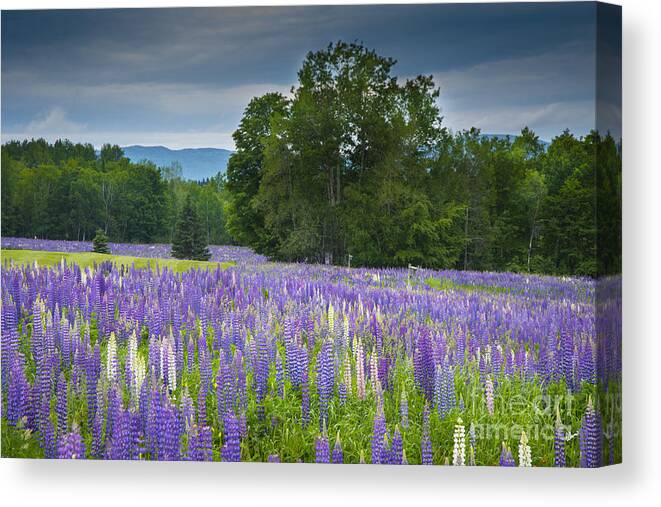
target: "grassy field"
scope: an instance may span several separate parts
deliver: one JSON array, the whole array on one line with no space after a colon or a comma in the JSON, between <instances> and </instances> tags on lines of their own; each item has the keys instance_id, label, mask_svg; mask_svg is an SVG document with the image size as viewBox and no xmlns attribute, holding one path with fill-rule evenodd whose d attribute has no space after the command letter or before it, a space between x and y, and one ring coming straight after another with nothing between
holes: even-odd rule
<instances>
[{"instance_id":1,"label":"grassy field","mask_svg":"<svg viewBox=\"0 0 661 507\"><path fill-rule=\"evenodd\" d=\"M133 266L137 268L154 267L168 268L176 272L182 272L193 268L204 269L214 269L218 267L224 269L235 264L231 262L211 262L173 259L159 259L114 255L99 254L90 252L70 253L29 250L21 250L1 249L0 254L1 263L12 262L17 265L24 265L36 262L43 266L50 266L60 263L63 258L68 263L74 263L84 268L106 261L110 261L117 265Z\"/></svg>"}]
</instances>

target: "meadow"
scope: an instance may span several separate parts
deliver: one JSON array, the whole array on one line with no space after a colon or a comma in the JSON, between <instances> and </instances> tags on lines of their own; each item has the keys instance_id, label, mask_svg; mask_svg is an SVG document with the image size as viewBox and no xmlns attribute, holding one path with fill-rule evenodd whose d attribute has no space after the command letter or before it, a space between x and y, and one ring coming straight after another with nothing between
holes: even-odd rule
<instances>
[{"instance_id":1,"label":"meadow","mask_svg":"<svg viewBox=\"0 0 661 507\"><path fill-rule=\"evenodd\" d=\"M2 268L2 457L345 463L593 467L621 461L621 303L618 277L603 280L484 272L349 268L319 265L274 263L237 247L211 247L212 263L167 259L167 246L111 244L113 255L89 254L89 243L3 238Z\"/></svg>"}]
</instances>

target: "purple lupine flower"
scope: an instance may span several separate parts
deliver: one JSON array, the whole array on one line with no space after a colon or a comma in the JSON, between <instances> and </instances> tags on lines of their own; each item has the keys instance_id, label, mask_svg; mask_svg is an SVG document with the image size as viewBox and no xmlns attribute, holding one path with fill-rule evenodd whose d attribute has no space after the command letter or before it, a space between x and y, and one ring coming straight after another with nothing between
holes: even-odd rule
<instances>
[{"instance_id":1,"label":"purple lupine flower","mask_svg":"<svg viewBox=\"0 0 661 507\"><path fill-rule=\"evenodd\" d=\"M212 429L207 426L193 426L189 431L189 438L187 458L192 461L213 461L212 438Z\"/></svg>"},{"instance_id":2,"label":"purple lupine flower","mask_svg":"<svg viewBox=\"0 0 661 507\"><path fill-rule=\"evenodd\" d=\"M343 452L340 440L340 436L338 432L332 453L332 464L343 464Z\"/></svg>"},{"instance_id":3,"label":"purple lupine flower","mask_svg":"<svg viewBox=\"0 0 661 507\"><path fill-rule=\"evenodd\" d=\"M340 383L338 386L338 395L340 403L343 407L346 403L347 395L347 388L345 383Z\"/></svg>"},{"instance_id":4,"label":"purple lupine flower","mask_svg":"<svg viewBox=\"0 0 661 507\"><path fill-rule=\"evenodd\" d=\"M318 357L317 370L317 381L320 421L320 431L327 422L328 414L328 404L332 395L334 384L334 364L332 347L332 343L327 339L323 344Z\"/></svg>"},{"instance_id":5,"label":"purple lupine flower","mask_svg":"<svg viewBox=\"0 0 661 507\"><path fill-rule=\"evenodd\" d=\"M602 427L600 415L595 411L591 397L588 399L588 405L582 420L582 424L579 433L580 459L580 466L584 468L593 468L600 467L602 462Z\"/></svg>"},{"instance_id":6,"label":"purple lupine flower","mask_svg":"<svg viewBox=\"0 0 661 507\"><path fill-rule=\"evenodd\" d=\"M409 424L408 417L408 401L406 392L403 388L400 401L400 421L401 425L404 429L408 428Z\"/></svg>"},{"instance_id":7,"label":"purple lupine flower","mask_svg":"<svg viewBox=\"0 0 661 507\"><path fill-rule=\"evenodd\" d=\"M236 417L232 411L228 411L225 417L224 424L225 431L224 444L221 452L222 460L226 462L237 462L241 461L240 437L239 424Z\"/></svg>"},{"instance_id":8,"label":"purple lupine flower","mask_svg":"<svg viewBox=\"0 0 661 507\"><path fill-rule=\"evenodd\" d=\"M403 442L401 434L398 426L396 426L392 440L391 445L390 453L390 457L389 464L401 465L403 457Z\"/></svg>"},{"instance_id":9,"label":"purple lupine flower","mask_svg":"<svg viewBox=\"0 0 661 507\"><path fill-rule=\"evenodd\" d=\"M309 423L310 415L309 417L310 409L309 384L308 375L308 370L307 357L303 364L302 371L301 396L301 411L302 415L301 419L301 423L304 428Z\"/></svg>"},{"instance_id":10,"label":"purple lupine flower","mask_svg":"<svg viewBox=\"0 0 661 507\"><path fill-rule=\"evenodd\" d=\"M103 427L103 422L101 414L101 410L97 409L96 414L93 419L92 432L92 446L91 453L92 457L99 459L103 456L104 452L103 433L102 435Z\"/></svg>"},{"instance_id":11,"label":"purple lupine flower","mask_svg":"<svg viewBox=\"0 0 661 507\"><path fill-rule=\"evenodd\" d=\"M16 425L21 418L27 416L29 407L29 403L30 387L25 376L22 356L15 354L9 371L9 375L7 390L7 409L5 413L9 424Z\"/></svg>"},{"instance_id":12,"label":"purple lupine flower","mask_svg":"<svg viewBox=\"0 0 661 507\"><path fill-rule=\"evenodd\" d=\"M423 429L422 436L421 445L422 465L433 465L432 450L432 446L430 437L429 424L429 407L426 403L423 413Z\"/></svg>"},{"instance_id":13,"label":"purple lupine flower","mask_svg":"<svg viewBox=\"0 0 661 507\"><path fill-rule=\"evenodd\" d=\"M516 464L511 452L503 441L502 448L499 463L501 467L516 467Z\"/></svg>"},{"instance_id":14,"label":"purple lupine flower","mask_svg":"<svg viewBox=\"0 0 661 507\"><path fill-rule=\"evenodd\" d=\"M198 404L197 402L198 410L198 424L203 426L207 424L207 408L206 406L207 392L206 388L203 383L200 387L198 394Z\"/></svg>"},{"instance_id":15,"label":"purple lupine flower","mask_svg":"<svg viewBox=\"0 0 661 507\"><path fill-rule=\"evenodd\" d=\"M63 373L60 374L57 385L57 401L56 405L57 421L57 435L66 435L68 426L68 410L67 387L67 383Z\"/></svg>"},{"instance_id":16,"label":"purple lupine flower","mask_svg":"<svg viewBox=\"0 0 661 507\"><path fill-rule=\"evenodd\" d=\"M562 368L567 388L570 392L574 392L574 349L573 338L568 329L563 329L561 333L562 361Z\"/></svg>"},{"instance_id":17,"label":"purple lupine flower","mask_svg":"<svg viewBox=\"0 0 661 507\"><path fill-rule=\"evenodd\" d=\"M555 430L554 435L554 467L566 467L565 448L565 430L561 422L558 420Z\"/></svg>"},{"instance_id":18,"label":"purple lupine flower","mask_svg":"<svg viewBox=\"0 0 661 507\"><path fill-rule=\"evenodd\" d=\"M486 404L489 415L494 416L494 386L491 377L487 377L485 384L485 392Z\"/></svg>"},{"instance_id":19,"label":"purple lupine flower","mask_svg":"<svg viewBox=\"0 0 661 507\"><path fill-rule=\"evenodd\" d=\"M276 359L275 363L276 371L276 382L277 396L281 398L283 397L284 391L283 368L282 361L279 353L276 351Z\"/></svg>"},{"instance_id":20,"label":"purple lupine flower","mask_svg":"<svg viewBox=\"0 0 661 507\"><path fill-rule=\"evenodd\" d=\"M270 454L267 458L267 462L270 463L279 463L281 462L280 458L278 454Z\"/></svg>"},{"instance_id":21,"label":"purple lupine flower","mask_svg":"<svg viewBox=\"0 0 661 507\"><path fill-rule=\"evenodd\" d=\"M330 463L330 452L328 439L323 435L316 438L315 443L315 463Z\"/></svg>"},{"instance_id":22,"label":"purple lupine flower","mask_svg":"<svg viewBox=\"0 0 661 507\"><path fill-rule=\"evenodd\" d=\"M383 409L379 404L373 423L372 446L372 463L377 464L382 463L381 458L382 458L383 444L384 438L386 434L386 421L383 413Z\"/></svg>"},{"instance_id":23,"label":"purple lupine flower","mask_svg":"<svg viewBox=\"0 0 661 507\"><path fill-rule=\"evenodd\" d=\"M43 395L39 412L39 427L41 440L40 442L46 458L54 458L56 454L55 430L51 421L50 406L50 402L49 397Z\"/></svg>"},{"instance_id":24,"label":"purple lupine flower","mask_svg":"<svg viewBox=\"0 0 661 507\"><path fill-rule=\"evenodd\" d=\"M74 427L73 431L69 433L61 435L58 442L57 452L56 457L59 459L85 459L86 455L85 446L81 436L77 428Z\"/></svg>"}]
</instances>

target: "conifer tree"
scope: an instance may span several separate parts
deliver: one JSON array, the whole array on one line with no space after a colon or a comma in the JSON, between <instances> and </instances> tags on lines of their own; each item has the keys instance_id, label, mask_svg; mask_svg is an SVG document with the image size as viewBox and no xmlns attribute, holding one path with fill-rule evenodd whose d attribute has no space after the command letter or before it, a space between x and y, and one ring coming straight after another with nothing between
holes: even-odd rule
<instances>
[{"instance_id":1,"label":"conifer tree","mask_svg":"<svg viewBox=\"0 0 661 507\"><path fill-rule=\"evenodd\" d=\"M184 206L180 214L176 225L175 230L172 248L172 256L179 259L186 259L207 261L211 256L205 241L202 226L192 201L190 194L186 198Z\"/></svg>"},{"instance_id":2,"label":"conifer tree","mask_svg":"<svg viewBox=\"0 0 661 507\"><path fill-rule=\"evenodd\" d=\"M108 244L108 238L102 229L98 228L95 235L93 239L93 252L97 253L106 254L111 254Z\"/></svg>"}]
</instances>

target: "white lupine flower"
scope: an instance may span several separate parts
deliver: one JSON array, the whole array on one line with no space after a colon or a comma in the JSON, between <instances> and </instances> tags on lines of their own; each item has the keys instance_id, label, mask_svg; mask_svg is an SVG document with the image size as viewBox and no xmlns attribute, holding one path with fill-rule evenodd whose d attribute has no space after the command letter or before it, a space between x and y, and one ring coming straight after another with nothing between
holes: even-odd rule
<instances>
[{"instance_id":1,"label":"white lupine flower","mask_svg":"<svg viewBox=\"0 0 661 507\"><path fill-rule=\"evenodd\" d=\"M357 393L360 399L364 399L366 394L365 389L364 355L364 353L361 341L358 339L354 338L354 345L356 369L356 377Z\"/></svg>"},{"instance_id":2,"label":"white lupine flower","mask_svg":"<svg viewBox=\"0 0 661 507\"><path fill-rule=\"evenodd\" d=\"M488 376L486 380L485 391L486 403L489 415L494 416L494 387L493 382L491 376Z\"/></svg>"},{"instance_id":3,"label":"white lupine flower","mask_svg":"<svg viewBox=\"0 0 661 507\"><path fill-rule=\"evenodd\" d=\"M528 441L525 431L522 431L519 446L519 467L531 467L532 465L531 449L529 445L527 445Z\"/></svg>"},{"instance_id":4,"label":"white lupine flower","mask_svg":"<svg viewBox=\"0 0 661 507\"><path fill-rule=\"evenodd\" d=\"M344 360L343 369L344 383L349 393L352 392L352 384L351 365L349 353L347 353Z\"/></svg>"},{"instance_id":5,"label":"white lupine flower","mask_svg":"<svg viewBox=\"0 0 661 507\"><path fill-rule=\"evenodd\" d=\"M163 380L164 372L165 360L164 353L164 349L162 341L162 339L160 344L159 351L159 378Z\"/></svg>"},{"instance_id":6,"label":"white lupine flower","mask_svg":"<svg viewBox=\"0 0 661 507\"><path fill-rule=\"evenodd\" d=\"M333 305L329 303L328 316L328 322L329 332L332 333L334 332L334 318L335 318Z\"/></svg>"},{"instance_id":7,"label":"white lupine flower","mask_svg":"<svg viewBox=\"0 0 661 507\"><path fill-rule=\"evenodd\" d=\"M134 364L132 370L133 374L134 386L134 392L136 403L139 398L141 389L143 384L146 377L146 362L142 356L137 356Z\"/></svg>"},{"instance_id":8,"label":"white lupine flower","mask_svg":"<svg viewBox=\"0 0 661 507\"><path fill-rule=\"evenodd\" d=\"M168 385L171 391L175 391L176 387L177 374L176 369L175 356L172 341L167 340L167 353L168 375Z\"/></svg>"},{"instance_id":9,"label":"white lupine flower","mask_svg":"<svg viewBox=\"0 0 661 507\"><path fill-rule=\"evenodd\" d=\"M370 369L370 381L373 391L377 392L377 384L379 380L378 377L378 369L377 354L375 350L371 353L369 365Z\"/></svg>"},{"instance_id":10,"label":"white lupine flower","mask_svg":"<svg viewBox=\"0 0 661 507\"><path fill-rule=\"evenodd\" d=\"M349 322L348 318L345 313L343 321L343 347L347 347L349 343Z\"/></svg>"},{"instance_id":11,"label":"white lupine flower","mask_svg":"<svg viewBox=\"0 0 661 507\"><path fill-rule=\"evenodd\" d=\"M117 376L117 346L115 333L112 331L108 342L106 360L106 371L108 380L115 380Z\"/></svg>"},{"instance_id":12,"label":"white lupine flower","mask_svg":"<svg viewBox=\"0 0 661 507\"><path fill-rule=\"evenodd\" d=\"M465 428L462 423L462 419L459 417L455 426L453 438L454 442L453 451L453 459L452 464L455 466L465 466L466 462Z\"/></svg>"},{"instance_id":13,"label":"white lupine flower","mask_svg":"<svg viewBox=\"0 0 661 507\"><path fill-rule=\"evenodd\" d=\"M135 374L135 364L137 356L137 335L134 329L129 337L128 344L128 360L131 371Z\"/></svg>"}]
</instances>

